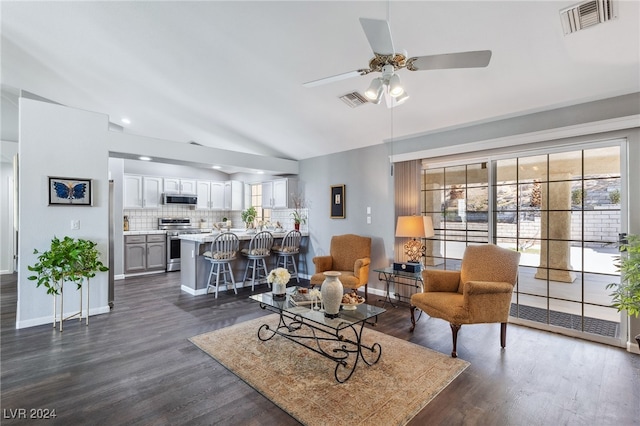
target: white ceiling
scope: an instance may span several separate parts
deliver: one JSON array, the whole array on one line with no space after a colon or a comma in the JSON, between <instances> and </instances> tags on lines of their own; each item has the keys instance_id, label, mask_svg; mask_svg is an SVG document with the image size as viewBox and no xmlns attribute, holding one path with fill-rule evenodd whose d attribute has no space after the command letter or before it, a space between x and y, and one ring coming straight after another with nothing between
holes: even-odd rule
<instances>
[{"instance_id":1,"label":"white ceiling","mask_svg":"<svg viewBox=\"0 0 640 426\"><path fill-rule=\"evenodd\" d=\"M274 2L214 1L190 2L2 2L2 85L30 92L69 106L106 113L115 124L127 116L133 123L124 126L126 132L187 143L193 141L211 147L298 160L382 143L386 140L430 132L444 128L574 104L640 91L640 10L638 1L618 1L618 19L567 36L563 34L558 11L575 1L494 1L328 2L324 1ZM366 67L372 54L358 17L386 19L388 15L396 50L405 49L410 56L489 49L494 53L488 68L411 72L405 69L398 73L411 99L391 111L383 104L350 108L337 97L351 91L364 92L374 75L361 76L313 88L302 87L304 82Z\"/></svg>"}]
</instances>

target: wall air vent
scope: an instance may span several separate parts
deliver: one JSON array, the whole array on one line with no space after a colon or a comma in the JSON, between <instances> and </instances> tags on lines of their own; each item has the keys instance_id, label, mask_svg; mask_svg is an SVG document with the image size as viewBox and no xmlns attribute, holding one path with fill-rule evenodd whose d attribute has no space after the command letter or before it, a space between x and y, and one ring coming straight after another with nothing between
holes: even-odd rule
<instances>
[{"instance_id":1,"label":"wall air vent","mask_svg":"<svg viewBox=\"0 0 640 426\"><path fill-rule=\"evenodd\" d=\"M614 0L591 0L570 7L560 11L560 15L563 28L565 35L590 27L597 24L606 22L617 17L616 5Z\"/></svg>"},{"instance_id":2,"label":"wall air vent","mask_svg":"<svg viewBox=\"0 0 640 426\"><path fill-rule=\"evenodd\" d=\"M352 108L355 108L369 102L368 101L367 98L361 94L357 92L351 92L353 93L348 93L339 97L343 101Z\"/></svg>"}]
</instances>

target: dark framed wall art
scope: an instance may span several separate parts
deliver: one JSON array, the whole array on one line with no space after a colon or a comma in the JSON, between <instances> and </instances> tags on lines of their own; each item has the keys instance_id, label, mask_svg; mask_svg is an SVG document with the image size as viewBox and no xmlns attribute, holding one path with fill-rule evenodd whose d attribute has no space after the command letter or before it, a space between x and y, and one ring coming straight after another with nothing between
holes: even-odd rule
<instances>
[{"instance_id":1,"label":"dark framed wall art","mask_svg":"<svg viewBox=\"0 0 640 426\"><path fill-rule=\"evenodd\" d=\"M331 218L337 218L335 219L345 218L345 185L331 185Z\"/></svg>"},{"instance_id":2,"label":"dark framed wall art","mask_svg":"<svg viewBox=\"0 0 640 426\"><path fill-rule=\"evenodd\" d=\"M58 177L48 177L49 189L49 205L84 206L92 206L92 179Z\"/></svg>"}]
</instances>

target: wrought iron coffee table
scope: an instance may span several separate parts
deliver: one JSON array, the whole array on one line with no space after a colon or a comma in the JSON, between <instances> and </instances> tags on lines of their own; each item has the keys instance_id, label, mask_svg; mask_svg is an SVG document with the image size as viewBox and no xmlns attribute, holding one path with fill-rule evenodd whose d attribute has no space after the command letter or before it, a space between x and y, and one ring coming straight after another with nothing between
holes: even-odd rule
<instances>
[{"instance_id":1,"label":"wrought iron coffee table","mask_svg":"<svg viewBox=\"0 0 640 426\"><path fill-rule=\"evenodd\" d=\"M380 344L376 342L369 346L365 345L361 340L365 322L387 311L382 308L366 304L359 305L353 310L340 310L337 318L327 318L322 311L311 309L311 305L296 305L291 299L291 293L295 291L295 287L287 288L287 296L279 299L270 292L249 296L253 300L259 302L261 308L279 314L279 323L275 329L270 324L262 324L258 330L258 338L263 341L268 341L277 334L305 347L336 362L334 377L340 384L345 382L352 376L360 358L366 364L370 366L378 362L381 356L382 349Z\"/></svg>"}]
</instances>

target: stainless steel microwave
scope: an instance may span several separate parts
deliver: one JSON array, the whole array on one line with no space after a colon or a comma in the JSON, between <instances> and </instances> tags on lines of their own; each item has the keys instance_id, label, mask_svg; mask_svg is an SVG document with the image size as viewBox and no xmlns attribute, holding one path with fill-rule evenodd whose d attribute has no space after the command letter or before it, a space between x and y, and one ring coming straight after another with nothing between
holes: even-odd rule
<instances>
[{"instance_id":1,"label":"stainless steel microwave","mask_svg":"<svg viewBox=\"0 0 640 426\"><path fill-rule=\"evenodd\" d=\"M172 204L193 205L197 205L197 196L190 194L163 194L163 200L164 204Z\"/></svg>"}]
</instances>

